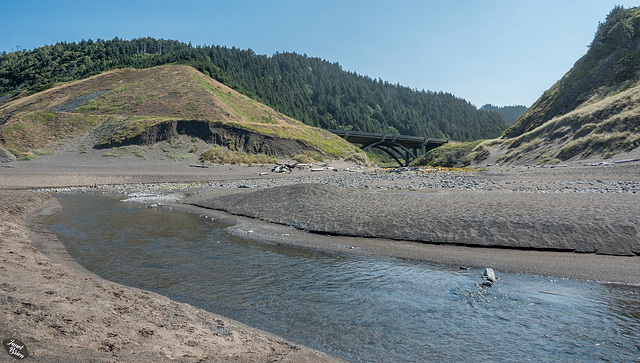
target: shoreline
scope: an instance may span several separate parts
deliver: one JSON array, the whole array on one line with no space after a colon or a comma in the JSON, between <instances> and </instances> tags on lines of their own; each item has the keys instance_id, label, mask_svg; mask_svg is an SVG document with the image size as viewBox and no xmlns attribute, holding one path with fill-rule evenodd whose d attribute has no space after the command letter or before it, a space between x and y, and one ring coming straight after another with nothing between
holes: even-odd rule
<instances>
[{"instance_id":1,"label":"shoreline","mask_svg":"<svg viewBox=\"0 0 640 363\"><path fill-rule=\"evenodd\" d=\"M313 233L282 224L277 224L258 219L234 215L226 212L187 204L171 203L164 206L174 211L189 213L230 224L226 229L232 235L259 242L320 251L383 258L393 258L456 267L482 268L491 267L498 273L503 272L533 275L556 278L565 278L606 283L640 286L640 256L616 256L587 253L524 250L496 247L480 247L434 244L379 238L356 237Z\"/></svg>"},{"instance_id":2,"label":"shoreline","mask_svg":"<svg viewBox=\"0 0 640 363\"><path fill-rule=\"evenodd\" d=\"M165 362L229 361L248 362L278 361L283 362L341 362L341 360L230 319L154 293L108 281L85 269L69 256L61 241L40 222L60 208L55 199L41 193L0 190L0 233L4 256L1 271L0 298L4 319L0 323L1 339L17 338L26 345L31 357L48 362L146 362L150 361ZM11 360L8 355L0 354L0 362Z\"/></svg>"}]
</instances>

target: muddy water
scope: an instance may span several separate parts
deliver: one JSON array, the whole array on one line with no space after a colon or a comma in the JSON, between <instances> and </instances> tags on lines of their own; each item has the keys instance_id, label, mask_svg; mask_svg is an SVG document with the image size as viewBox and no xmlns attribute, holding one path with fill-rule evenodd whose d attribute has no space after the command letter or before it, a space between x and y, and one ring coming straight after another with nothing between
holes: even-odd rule
<instances>
[{"instance_id":1,"label":"muddy water","mask_svg":"<svg viewBox=\"0 0 640 363\"><path fill-rule=\"evenodd\" d=\"M193 215L142 207L136 204L121 202L116 196L78 195L57 195L65 210L45 222L59 237L73 257L86 268L109 280L153 291L276 334L296 342L351 361L383 362L464 361L640 361L640 287L635 287L500 273L500 282L492 288L479 287L481 270L468 270L420 263L315 252L246 241L229 235L223 226Z\"/></svg>"}]
</instances>

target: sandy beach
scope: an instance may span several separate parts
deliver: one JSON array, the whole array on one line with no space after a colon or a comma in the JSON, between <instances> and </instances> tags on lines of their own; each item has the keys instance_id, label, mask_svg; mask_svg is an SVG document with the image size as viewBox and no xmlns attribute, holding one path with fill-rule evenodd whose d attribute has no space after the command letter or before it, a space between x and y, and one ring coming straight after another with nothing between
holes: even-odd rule
<instances>
[{"instance_id":1,"label":"sandy beach","mask_svg":"<svg viewBox=\"0 0 640 363\"><path fill-rule=\"evenodd\" d=\"M550 169L519 167L509 169L494 167L480 173L385 173L337 163L335 171L312 172L298 169L291 174L270 174L271 166L192 168L187 162L129 159L107 160L99 155L74 159L72 154L61 153L27 162L0 164L0 234L4 261L0 273L3 320L0 324L1 337L16 337L26 344L30 353L40 361L308 361L332 361L336 359L233 321L149 292L112 283L89 273L71 260L57 238L40 224L43 218L60 207L49 195L24 189L60 187L51 191L84 191L124 193L130 198L173 196L164 206L179 212L194 213L227 222L232 234L264 242L352 254L408 259L458 266L489 267L502 271L640 285L639 240L640 164L595 167L573 166ZM11 361L7 355L0 355L0 361Z\"/></svg>"}]
</instances>

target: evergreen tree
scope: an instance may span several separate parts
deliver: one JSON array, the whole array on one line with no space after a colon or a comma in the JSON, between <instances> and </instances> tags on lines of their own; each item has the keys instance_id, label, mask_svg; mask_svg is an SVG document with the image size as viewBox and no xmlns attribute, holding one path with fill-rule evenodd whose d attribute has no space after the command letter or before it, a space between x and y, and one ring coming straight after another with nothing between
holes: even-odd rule
<instances>
[{"instance_id":1,"label":"evergreen tree","mask_svg":"<svg viewBox=\"0 0 640 363\"><path fill-rule=\"evenodd\" d=\"M502 117L506 124L508 126L512 125L528 108L522 105L504 106L500 107L490 104L486 104L480 108L480 110L493 111L497 112Z\"/></svg>"},{"instance_id":2,"label":"evergreen tree","mask_svg":"<svg viewBox=\"0 0 640 363\"><path fill-rule=\"evenodd\" d=\"M207 75L238 91L306 124L331 129L349 129L368 132L394 133L461 140L497 137L507 126L497 113L477 109L468 102L449 93L416 90L346 71L337 63L294 53L276 53L271 56L259 55L252 51L220 46L195 46L172 40L145 38L123 40L116 37L112 40L83 40L78 43L63 42L27 51L13 52L0 55L0 96L20 91L25 94L47 89L56 83L81 79L111 69L130 67L145 68L172 63L190 65Z\"/></svg>"}]
</instances>

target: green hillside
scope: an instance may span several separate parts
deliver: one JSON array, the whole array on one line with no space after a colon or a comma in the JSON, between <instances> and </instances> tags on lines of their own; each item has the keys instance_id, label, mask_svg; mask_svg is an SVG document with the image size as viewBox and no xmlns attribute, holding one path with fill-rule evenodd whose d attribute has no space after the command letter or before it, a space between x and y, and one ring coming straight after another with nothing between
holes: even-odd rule
<instances>
[{"instance_id":1,"label":"green hillside","mask_svg":"<svg viewBox=\"0 0 640 363\"><path fill-rule=\"evenodd\" d=\"M83 80L62 84L44 91L10 101L0 105L0 143L14 154L21 155L74 135L91 134L94 147L99 148L136 144L141 145L170 140L179 135L187 135L230 150L279 156L289 156L306 153L333 158L347 157L356 152L356 148L342 139L326 131L306 125L290 118L233 90L188 66L167 65L142 70L128 69L112 70Z\"/></svg>"},{"instance_id":2,"label":"green hillside","mask_svg":"<svg viewBox=\"0 0 640 363\"><path fill-rule=\"evenodd\" d=\"M277 53L271 56L258 55L252 51L216 46L194 46L177 41L148 38L125 40L116 38L112 40L83 41L79 43L61 43L32 50L0 54L0 96L16 94L13 98L50 88L57 83L82 79L108 70L129 67L139 69L168 64L186 64L241 93L269 106L281 113L312 126L333 129L349 129L371 132L414 135L463 140L498 137L506 127L501 118L493 112L480 111L468 102L449 93L420 91L359 75L342 69L339 64L294 53Z\"/></svg>"},{"instance_id":3,"label":"green hillside","mask_svg":"<svg viewBox=\"0 0 640 363\"><path fill-rule=\"evenodd\" d=\"M618 154L631 159L640 157L640 8L635 7L628 9L616 6L607 17L605 23L599 24L595 37L587 53L557 82L548 90L498 139L449 145L432 151L415 163L422 164L460 166L490 161L505 164L551 164L569 161L577 161L590 158L597 159L610 158Z\"/></svg>"},{"instance_id":4,"label":"green hillside","mask_svg":"<svg viewBox=\"0 0 640 363\"><path fill-rule=\"evenodd\" d=\"M615 95L636 85L640 79L640 8L635 7L628 9L617 5L608 15L605 22L598 25L598 29L587 53L575 63L573 67L535 102L514 125L505 131L503 138L516 137L534 129L555 117L567 114L583 105L595 103L610 96Z\"/></svg>"},{"instance_id":5,"label":"green hillside","mask_svg":"<svg viewBox=\"0 0 640 363\"><path fill-rule=\"evenodd\" d=\"M555 163L568 160L595 157L608 158L620 153L630 152L640 147L640 7L626 9L617 5L608 15L605 23L601 23L586 55L577 61L571 70L541 96L534 105L526 111L520 119L504 133L497 153L501 155L497 162L511 163L519 162Z\"/></svg>"}]
</instances>

